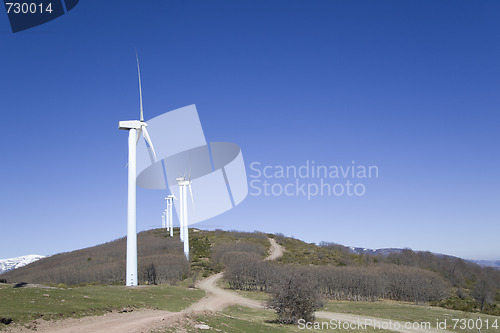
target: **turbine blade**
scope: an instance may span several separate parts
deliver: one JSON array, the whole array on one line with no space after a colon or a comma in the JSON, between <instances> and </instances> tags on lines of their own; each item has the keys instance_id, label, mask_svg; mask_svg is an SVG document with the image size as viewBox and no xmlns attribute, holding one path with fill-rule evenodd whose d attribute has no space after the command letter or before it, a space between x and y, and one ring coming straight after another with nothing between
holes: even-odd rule
<instances>
[{"instance_id":1,"label":"turbine blade","mask_svg":"<svg viewBox=\"0 0 500 333\"><path fill-rule=\"evenodd\" d=\"M137 51L136 50L136 55L138 74L139 85L140 101L140 120L141 122L144 121L143 111L143 107L142 90L141 78L139 62L138 57Z\"/></svg>"},{"instance_id":2,"label":"turbine blade","mask_svg":"<svg viewBox=\"0 0 500 333\"><path fill-rule=\"evenodd\" d=\"M149 148L152 153L154 158L154 162L157 162L157 159L155 151L150 137L145 126L142 127L143 134L149 146Z\"/></svg>"},{"instance_id":3,"label":"turbine blade","mask_svg":"<svg viewBox=\"0 0 500 333\"><path fill-rule=\"evenodd\" d=\"M189 153L189 174L188 179L190 182L191 178L192 164L191 150Z\"/></svg>"},{"instance_id":4,"label":"turbine blade","mask_svg":"<svg viewBox=\"0 0 500 333\"><path fill-rule=\"evenodd\" d=\"M142 128L141 128L137 131L136 136L136 145L139 141L140 137L142 133Z\"/></svg>"},{"instance_id":5,"label":"turbine blade","mask_svg":"<svg viewBox=\"0 0 500 333\"><path fill-rule=\"evenodd\" d=\"M188 186L189 186L189 188L192 204L193 210L194 212L194 202L192 190L191 183L191 181Z\"/></svg>"}]
</instances>

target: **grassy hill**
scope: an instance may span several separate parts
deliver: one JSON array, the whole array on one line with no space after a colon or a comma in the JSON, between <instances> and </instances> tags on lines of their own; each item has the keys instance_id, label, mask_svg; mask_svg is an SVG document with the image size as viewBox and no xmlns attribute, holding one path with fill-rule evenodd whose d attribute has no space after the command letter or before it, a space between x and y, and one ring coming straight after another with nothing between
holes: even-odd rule
<instances>
[{"instance_id":1,"label":"grassy hill","mask_svg":"<svg viewBox=\"0 0 500 333\"><path fill-rule=\"evenodd\" d=\"M269 245L266 234L261 233L229 232L220 230L212 231L204 231L196 229L190 229L190 249L191 259L189 264L185 258L177 229L173 238L163 229L155 229L142 232L138 234L138 272L141 284L148 283L148 270L153 264L155 269L158 283L174 283L199 274L206 276L212 273L220 271L223 267L213 262L211 258L217 248L223 244L236 243L249 243L261 246L264 255ZM26 266L1 274L0 279L10 282L19 282L73 285L93 283L104 284L124 284L126 260L126 238L122 238L96 246L70 252L62 253L44 258Z\"/></svg>"}]
</instances>

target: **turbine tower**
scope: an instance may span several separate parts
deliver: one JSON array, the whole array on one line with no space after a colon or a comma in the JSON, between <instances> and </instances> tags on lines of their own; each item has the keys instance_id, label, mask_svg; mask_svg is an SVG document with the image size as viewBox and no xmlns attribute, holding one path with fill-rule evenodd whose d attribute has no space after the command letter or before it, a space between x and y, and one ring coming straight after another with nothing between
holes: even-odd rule
<instances>
[{"instance_id":1,"label":"turbine tower","mask_svg":"<svg viewBox=\"0 0 500 333\"><path fill-rule=\"evenodd\" d=\"M135 286L138 284L137 265L137 238L136 215L136 169L137 165L136 146L142 134L147 142L152 159L156 162L156 154L152 143L146 128L148 126L144 121L143 112L142 91L140 71L138 56L136 55L139 84L140 106L140 120L119 121L119 130L129 130L128 145L128 195L127 218L127 236L126 271L126 286Z\"/></svg>"},{"instance_id":2,"label":"turbine tower","mask_svg":"<svg viewBox=\"0 0 500 333\"><path fill-rule=\"evenodd\" d=\"M183 177L178 177L180 178L176 178L176 180L179 186L179 209L178 214L180 229L179 227L180 234L180 238L181 242L184 242L184 206L183 193L184 187L180 185L181 182L185 180L185 178Z\"/></svg>"},{"instance_id":3,"label":"turbine tower","mask_svg":"<svg viewBox=\"0 0 500 333\"><path fill-rule=\"evenodd\" d=\"M166 224L167 231L170 231L170 236L173 237L173 216L172 212L173 206L173 200L176 196L170 195L165 198L166 200L166 208L165 212Z\"/></svg>"},{"instance_id":4,"label":"turbine tower","mask_svg":"<svg viewBox=\"0 0 500 333\"><path fill-rule=\"evenodd\" d=\"M194 204L191 186L192 182L190 180L186 180L184 177L176 178L179 187L180 195L179 193L180 205L179 209L180 213L180 224L181 240L184 244L184 252L187 259L189 260L189 233L188 229L187 198L187 187L189 187L190 194L191 196L191 200L194 207Z\"/></svg>"}]
</instances>

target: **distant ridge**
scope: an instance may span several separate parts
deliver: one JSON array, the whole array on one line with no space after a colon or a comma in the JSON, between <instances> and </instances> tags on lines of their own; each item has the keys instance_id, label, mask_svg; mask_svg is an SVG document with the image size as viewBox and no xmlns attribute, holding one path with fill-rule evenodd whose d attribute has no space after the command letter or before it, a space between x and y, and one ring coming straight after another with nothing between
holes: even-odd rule
<instances>
[{"instance_id":1,"label":"distant ridge","mask_svg":"<svg viewBox=\"0 0 500 333\"><path fill-rule=\"evenodd\" d=\"M357 247L352 247L348 247L351 253L358 254L358 255L363 254L378 255L387 256L394 253L401 253L405 249L397 248L389 248L373 249ZM468 261L477 264L482 267L492 267L500 270L500 260L466 260ZM452 257L454 256L445 255L436 253L432 253L438 256L443 256Z\"/></svg>"},{"instance_id":2,"label":"distant ridge","mask_svg":"<svg viewBox=\"0 0 500 333\"><path fill-rule=\"evenodd\" d=\"M500 260L469 260L483 267L492 267L498 269L500 269Z\"/></svg>"},{"instance_id":3,"label":"distant ridge","mask_svg":"<svg viewBox=\"0 0 500 333\"><path fill-rule=\"evenodd\" d=\"M352 247L353 246L349 247L349 249L352 253L357 254L362 254L379 255L386 256L393 253L400 253L404 250L403 249L397 248L390 248L372 249L357 247Z\"/></svg>"},{"instance_id":4,"label":"distant ridge","mask_svg":"<svg viewBox=\"0 0 500 333\"><path fill-rule=\"evenodd\" d=\"M22 256L13 258L5 259L0 259L0 274L18 268L25 266L40 259L45 258L45 256L39 255L25 255L27 256Z\"/></svg>"}]
</instances>

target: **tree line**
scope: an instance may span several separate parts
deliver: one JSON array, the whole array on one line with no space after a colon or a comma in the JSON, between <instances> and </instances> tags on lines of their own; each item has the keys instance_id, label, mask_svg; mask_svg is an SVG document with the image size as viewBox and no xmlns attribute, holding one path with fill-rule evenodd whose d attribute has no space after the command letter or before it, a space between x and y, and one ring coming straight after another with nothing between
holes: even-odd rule
<instances>
[{"instance_id":1,"label":"tree line","mask_svg":"<svg viewBox=\"0 0 500 333\"><path fill-rule=\"evenodd\" d=\"M223 257L232 258L226 261L225 277L231 289L271 292L280 286L284 277L295 275L301 276L305 283L317 286L317 290L326 298L337 300L362 301L375 301L383 298L401 301L409 301L418 304L431 301L441 300L449 295L448 291L450 286L438 273L415 267L405 267L388 264L356 267L314 266L305 267L303 266L285 265L274 262L260 261L258 256L253 253L239 252L230 252Z\"/></svg>"}]
</instances>

